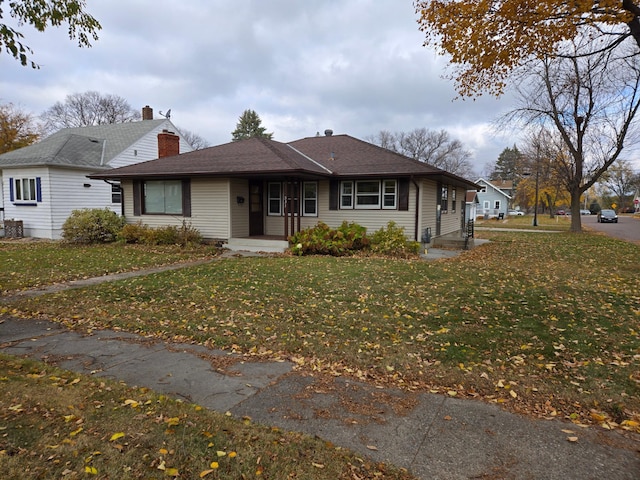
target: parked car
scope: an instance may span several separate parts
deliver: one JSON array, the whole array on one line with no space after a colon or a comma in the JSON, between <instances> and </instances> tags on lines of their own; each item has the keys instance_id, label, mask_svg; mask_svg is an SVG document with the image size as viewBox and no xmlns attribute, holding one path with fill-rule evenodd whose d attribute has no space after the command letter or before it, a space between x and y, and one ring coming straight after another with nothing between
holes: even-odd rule
<instances>
[{"instance_id":1,"label":"parked car","mask_svg":"<svg viewBox=\"0 0 640 480\"><path fill-rule=\"evenodd\" d=\"M524 214L524 212L523 211L510 209L510 210L507 211L508 215L523 216Z\"/></svg>"},{"instance_id":2,"label":"parked car","mask_svg":"<svg viewBox=\"0 0 640 480\"><path fill-rule=\"evenodd\" d=\"M597 218L597 222L602 223L618 223L618 219L617 215L614 210L608 209L603 209L598 213Z\"/></svg>"},{"instance_id":3,"label":"parked car","mask_svg":"<svg viewBox=\"0 0 640 480\"><path fill-rule=\"evenodd\" d=\"M591 215L591 214L590 210L586 209L581 209L580 212L581 215Z\"/></svg>"},{"instance_id":4,"label":"parked car","mask_svg":"<svg viewBox=\"0 0 640 480\"><path fill-rule=\"evenodd\" d=\"M564 215L566 214L565 210L560 209L555 212L555 215Z\"/></svg>"}]
</instances>

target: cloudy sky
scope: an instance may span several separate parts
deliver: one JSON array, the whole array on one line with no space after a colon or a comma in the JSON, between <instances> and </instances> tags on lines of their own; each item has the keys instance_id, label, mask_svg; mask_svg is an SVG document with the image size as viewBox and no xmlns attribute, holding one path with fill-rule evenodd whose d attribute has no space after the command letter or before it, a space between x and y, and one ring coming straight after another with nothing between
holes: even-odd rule
<instances>
[{"instance_id":1,"label":"cloudy sky","mask_svg":"<svg viewBox=\"0 0 640 480\"><path fill-rule=\"evenodd\" d=\"M513 135L501 136L492 131L491 122L511 107L507 98L458 101L452 83L442 78L447 61L423 46L411 0L192 0L180 2L165 0L88 0L87 10L101 22L103 28L92 48L82 50L67 38L65 27L40 33L23 28L27 43L34 51L33 60L42 66L40 70L23 67L3 53L0 57L0 100L37 115L69 94L91 90L123 97L137 110L149 104L156 113L170 109L173 124L202 136L212 145L227 143L244 109L254 109L275 140L284 142L321 133L326 129L364 139L381 131L407 132L417 128L445 129L474 153L473 164L478 175L506 147L518 141Z\"/></svg>"}]
</instances>

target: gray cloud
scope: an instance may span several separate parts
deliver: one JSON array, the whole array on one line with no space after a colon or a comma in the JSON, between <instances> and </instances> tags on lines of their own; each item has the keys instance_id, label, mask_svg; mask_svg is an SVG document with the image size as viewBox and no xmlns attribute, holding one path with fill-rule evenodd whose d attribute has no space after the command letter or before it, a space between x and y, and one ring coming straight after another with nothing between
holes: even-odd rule
<instances>
[{"instance_id":1,"label":"gray cloud","mask_svg":"<svg viewBox=\"0 0 640 480\"><path fill-rule=\"evenodd\" d=\"M423 36L418 30L412 3L389 0L300 1L292 0L215 1L121 0L89 3L87 8L103 25L99 40L91 49L80 49L67 39L64 28L43 33L25 31L27 43L35 50L34 60L43 66L40 70L26 69L5 57L0 82L2 102L11 101L36 115L71 93L92 90L120 95L137 108L149 104L157 111L171 108L174 123L204 137L212 144L229 142L239 116L247 107L256 110L275 139L285 142L329 129L362 138L382 130L407 131L417 128L446 129L475 153L479 174L484 163L495 161L500 151L517 140L493 136L488 126L498 113L509 108L509 97L500 100L481 98L475 101L451 101L456 96L451 83L441 78L447 62L422 46Z\"/></svg>"}]
</instances>

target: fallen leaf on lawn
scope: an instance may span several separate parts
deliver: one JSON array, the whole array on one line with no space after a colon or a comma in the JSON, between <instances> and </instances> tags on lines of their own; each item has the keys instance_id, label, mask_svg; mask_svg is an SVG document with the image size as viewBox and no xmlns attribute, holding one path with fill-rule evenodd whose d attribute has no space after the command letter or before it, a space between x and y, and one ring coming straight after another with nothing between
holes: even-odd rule
<instances>
[{"instance_id":1,"label":"fallen leaf on lawn","mask_svg":"<svg viewBox=\"0 0 640 480\"><path fill-rule=\"evenodd\" d=\"M513 398L517 398L518 395L517 394L514 390L510 390L509 394L510 392L510 394Z\"/></svg>"},{"instance_id":2,"label":"fallen leaf on lawn","mask_svg":"<svg viewBox=\"0 0 640 480\"><path fill-rule=\"evenodd\" d=\"M312 466L316 467L317 468L322 469L326 467L322 464L317 463L313 462L312 461Z\"/></svg>"},{"instance_id":3,"label":"fallen leaf on lawn","mask_svg":"<svg viewBox=\"0 0 640 480\"><path fill-rule=\"evenodd\" d=\"M87 473L93 475L97 475L98 472L96 468L92 466L85 466L85 473Z\"/></svg>"},{"instance_id":4,"label":"fallen leaf on lawn","mask_svg":"<svg viewBox=\"0 0 640 480\"><path fill-rule=\"evenodd\" d=\"M570 442L576 442L578 441L578 437L572 436L571 437L567 437L567 440Z\"/></svg>"},{"instance_id":5,"label":"fallen leaf on lawn","mask_svg":"<svg viewBox=\"0 0 640 480\"><path fill-rule=\"evenodd\" d=\"M367 448L370 450L376 451L379 449L375 446L371 445L367 445Z\"/></svg>"},{"instance_id":6,"label":"fallen leaf on lawn","mask_svg":"<svg viewBox=\"0 0 640 480\"><path fill-rule=\"evenodd\" d=\"M165 475L167 476L171 476L175 477L179 476L179 472L177 468L168 468L166 469L165 470Z\"/></svg>"},{"instance_id":7,"label":"fallen leaf on lawn","mask_svg":"<svg viewBox=\"0 0 640 480\"><path fill-rule=\"evenodd\" d=\"M205 470L200 473L199 476L201 478L202 478L215 471L212 469L208 469L210 470Z\"/></svg>"},{"instance_id":8,"label":"fallen leaf on lawn","mask_svg":"<svg viewBox=\"0 0 640 480\"><path fill-rule=\"evenodd\" d=\"M571 430L565 429L560 430L564 433L569 434L574 434L575 432Z\"/></svg>"},{"instance_id":9,"label":"fallen leaf on lawn","mask_svg":"<svg viewBox=\"0 0 640 480\"><path fill-rule=\"evenodd\" d=\"M122 432L116 432L118 433L114 433L110 438L110 441L114 441L125 436L126 435Z\"/></svg>"},{"instance_id":10,"label":"fallen leaf on lawn","mask_svg":"<svg viewBox=\"0 0 640 480\"><path fill-rule=\"evenodd\" d=\"M219 463L215 461L213 462L211 462L210 467L212 469L218 469L219 467Z\"/></svg>"}]
</instances>

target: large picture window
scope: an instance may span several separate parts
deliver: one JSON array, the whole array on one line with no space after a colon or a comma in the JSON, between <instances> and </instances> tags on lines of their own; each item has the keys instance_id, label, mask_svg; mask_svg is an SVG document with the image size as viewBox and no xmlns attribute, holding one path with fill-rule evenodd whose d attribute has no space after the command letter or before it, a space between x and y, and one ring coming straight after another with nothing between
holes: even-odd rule
<instances>
[{"instance_id":1,"label":"large picture window","mask_svg":"<svg viewBox=\"0 0 640 480\"><path fill-rule=\"evenodd\" d=\"M183 196L182 195L182 180L162 180L160 181L148 181L144 182L144 214L173 214L182 215Z\"/></svg>"}]
</instances>

